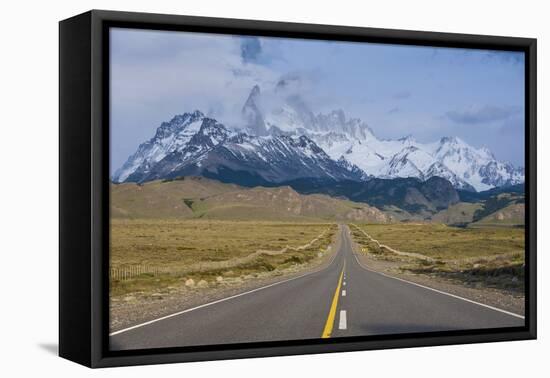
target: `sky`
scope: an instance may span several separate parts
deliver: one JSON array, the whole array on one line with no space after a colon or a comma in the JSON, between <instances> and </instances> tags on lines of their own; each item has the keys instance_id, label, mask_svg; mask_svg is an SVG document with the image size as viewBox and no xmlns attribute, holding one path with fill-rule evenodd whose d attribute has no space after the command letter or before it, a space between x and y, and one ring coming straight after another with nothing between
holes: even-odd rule
<instances>
[{"instance_id":1,"label":"sky","mask_svg":"<svg viewBox=\"0 0 550 378\"><path fill-rule=\"evenodd\" d=\"M457 136L476 147L488 147L499 160L509 161L517 166L524 166L524 53L498 51L296 39L209 34L172 31L157 31L114 28L110 33L110 59L111 171L119 168L141 143L151 138L160 124L178 114L199 110L225 124L238 127L241 109L254 85L259 85L263 91L272 89L282 77L300 77L300 94L315 114L342 108L348 117L360 118L369 125L377 137L392 139L411 135L421 142L433 142L445 136Z\"/></svg>"}]
</instances>

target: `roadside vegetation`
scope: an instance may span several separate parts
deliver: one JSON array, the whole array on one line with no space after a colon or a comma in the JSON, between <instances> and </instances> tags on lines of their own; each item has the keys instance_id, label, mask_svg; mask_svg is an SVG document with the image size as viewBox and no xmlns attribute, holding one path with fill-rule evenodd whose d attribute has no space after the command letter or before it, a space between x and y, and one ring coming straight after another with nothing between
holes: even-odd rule
<instances>
[{"instance_id":1,"label":"roadside vegetation","mask_svg":"<svg viewBox=\"0 0 550 378\"><path fill-rule=\"evenodd\" d=\"M361 224L351 226L352 235L364 253L376 258L398 263L400 270L420 274L427 274L452 279L468 286L481 287L491 287L521 292L524 288L525 240L524 229L519 227L487 227L465 228L452 227L441 224L393 224L389 225Z\"/></svg>"},{"instance_id":2,"label":"roadside vegetation","mask_svg":"<svg viewBox=\"0 0 550 378\"><path fill-rule=\"evenodd\" d=\"M327 251L337 230L336 224L316 223L267 222L209 220L127 219L112 219L111 224L111 296L115 297L132 293L148 294L157 293L167 289L182 286L193 288L202 288L216 286L225 283L238 283L244 280L267 274L283 274L286 269L294 269L324 255Z\"/></svg>"}]
</instances>

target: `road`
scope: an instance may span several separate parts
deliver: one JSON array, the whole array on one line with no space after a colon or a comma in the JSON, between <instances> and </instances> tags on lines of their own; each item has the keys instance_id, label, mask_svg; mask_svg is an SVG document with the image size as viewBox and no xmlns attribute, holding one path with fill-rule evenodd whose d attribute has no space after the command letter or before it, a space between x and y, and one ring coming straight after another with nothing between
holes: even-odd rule
<instances>
[{"instance_id":1,"label":"road","mask_svg":"<svg viewBox=\"0 0 550 378\"><path fill-rule=\"evenodd\" d=\"M341 225L337 251L331 263L322 270L277 283L172 315L112 333L110 337L111 349L118 350L265 341L287 340L369 335L523 326L525 320L520 316L378 273L360 264L353 251L349 229Z\"/></svg>"}]
</instances>

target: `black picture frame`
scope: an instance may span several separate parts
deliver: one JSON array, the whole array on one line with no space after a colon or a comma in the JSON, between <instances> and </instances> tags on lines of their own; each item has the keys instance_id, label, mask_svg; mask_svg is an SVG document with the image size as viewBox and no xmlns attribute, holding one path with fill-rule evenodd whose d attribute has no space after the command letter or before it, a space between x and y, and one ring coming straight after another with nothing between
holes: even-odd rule
<instances>
[{"instance_id":1,"label":"black picture frame","mask_svg":"<svg viewBox=\"0 0 550 378\"><path fill-rule=\"evenodd\" d=\"M59 355L89 367L100 367L241 358L441 345L535 339L537 326L536 309L536 56L536 39L351 27L184 16L93 10L62 21L59 25L59 99L60 155L59 294ZM108 28L113 26L146 29L193 31L198 32L348 41L520 51L525 52L525 84L526 240L526 302L524 327L464 331L438 332L316 340L309 340L124 351L108 351L109 177L109 82L108 55L109 49Z\"/></svg>"}]
</instances>

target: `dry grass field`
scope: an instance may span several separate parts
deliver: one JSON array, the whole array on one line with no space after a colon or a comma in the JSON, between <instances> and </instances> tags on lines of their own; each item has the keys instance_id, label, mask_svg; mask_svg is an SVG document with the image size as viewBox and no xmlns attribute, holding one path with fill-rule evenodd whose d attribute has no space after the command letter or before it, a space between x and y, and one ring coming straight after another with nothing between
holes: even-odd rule
<instances>
[{"instance_id":1,"label":"dry grass field","mask_svg":"<svg viewBox=\"0 0 550 378\"><path fill-rule=\"evenodd\" d=\"M180 285L190 279L197 283L204 281L202 285L215 285L217 281L226 278L234 278L266 272L279 271L297 264L303 264L316 257L329 246L338 228L335 224L243 221L160 219L111 219L111 265L112 269L143 266L156 270L156 274L146 272L135 275L128 279L111 278L111 295L115 296L135 292L154 291L169 285Z\"/></svg>"},{"instance_id":2,"label":"dry grass field","mask_svg":"<svg viewBox=\"0 0 550 378\"><path fill-rule=\"evenodd\" d=\"M469 285L493 287L521 291L523 290L525 254L525 240L524 229L520 227L491 227L459 228L438 224L394 224L390 225L363 224L350 227L355 240L361 245L363 251L377 258L391 260L401 263L400 268L409 272L435 275L452 279ZM371 237L384 245L401 252L409 253L411 255L400 255L371 241L362 231L364 231Z\"/></svg>"}]
</instances>

